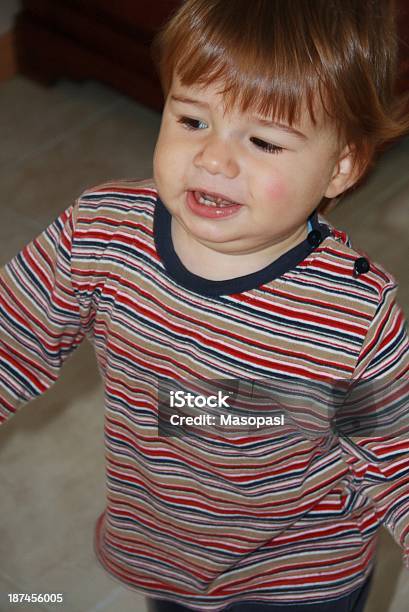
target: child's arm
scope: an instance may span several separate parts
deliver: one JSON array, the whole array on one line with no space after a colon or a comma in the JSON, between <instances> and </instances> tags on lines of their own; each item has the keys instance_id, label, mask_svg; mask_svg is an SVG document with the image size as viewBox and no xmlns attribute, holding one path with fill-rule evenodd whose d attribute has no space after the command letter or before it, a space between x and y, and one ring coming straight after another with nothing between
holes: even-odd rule
<instances>
[{"instance_id":1,"label":"child's arm","mask_svg":"<svg viewBox=\"0 0 409 612\"><path fill-rule=\"evenodd\" d=\"M81 327L79 305L71 278L71 256L77 204L72 204L56 220L0 270L0 424L6 420L23 404L45 392L58 378L63 363L84 338L85 333Z\"/></svg>"},{"instance_id":2,"label":"child's arm","mask_svg":"<svg viewBox=\"0 0 409 612\"><path fill-rule=\"evenodd\" d=\"M351 422L350 432L347 437L340 437L341 445L354 478L354 484L363 495L372 499L377 518L386 525L397 542L404 548L404 564L409 568L409 366L409 342L406 323L402 310L395 300L397 285L391 283L383 289L381 300L370 326L357 363L354 380L357 385L357 391L349 406L358 407L357 420ZM375 415L375 422L370 420Z\"/></svg>"}]
</instances>

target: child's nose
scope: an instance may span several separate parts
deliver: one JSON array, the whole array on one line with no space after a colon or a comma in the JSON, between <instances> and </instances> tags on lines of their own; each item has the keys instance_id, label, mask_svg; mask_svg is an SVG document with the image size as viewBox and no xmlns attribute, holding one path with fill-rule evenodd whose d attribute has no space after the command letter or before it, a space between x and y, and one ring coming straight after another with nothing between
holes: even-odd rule
<instances>
[{"instance_id":1,"label":"child's nose","mask_svg":"<svg viewBox=\"0 0 409 612\"><path fill-rule=\"evenodd\" d=\"M194 160L196 167L205 169L211 174L223 174L231 178L235 177L239 171L239 166L235 154L233 145L225 141L212 134L202 146L200 151L196 156Z\"/></svg>"}]
</instances>

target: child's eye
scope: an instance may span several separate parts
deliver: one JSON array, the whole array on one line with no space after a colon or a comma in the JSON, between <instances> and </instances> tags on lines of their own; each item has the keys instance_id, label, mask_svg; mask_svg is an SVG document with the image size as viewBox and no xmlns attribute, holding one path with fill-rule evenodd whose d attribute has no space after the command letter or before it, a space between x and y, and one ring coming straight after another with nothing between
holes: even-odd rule
<instances>
[{"instance_id":1,"label":"child's eye","mask_svg":"<svg viewBox=\"0 0 409 612\"><path fill-rule=\"evenodd\" d=\"M178 119L178 123L180 123L185 127L190 130L194 130L199 129L196 124L207 125L203 122L192 118L186 117L181 117Z\"/></svg>"},{"instance_id":2,"label":"child's eye","mask_svg":"<svg viewBox=\"0 0 409 612\"><path fill-rule=\"evenodd\" d=\"M268 153L276 154L280 153L284 150L283 148L264 141L260 139L254 137L250 139L255 145Z\"/></svg>"}]
</instances>

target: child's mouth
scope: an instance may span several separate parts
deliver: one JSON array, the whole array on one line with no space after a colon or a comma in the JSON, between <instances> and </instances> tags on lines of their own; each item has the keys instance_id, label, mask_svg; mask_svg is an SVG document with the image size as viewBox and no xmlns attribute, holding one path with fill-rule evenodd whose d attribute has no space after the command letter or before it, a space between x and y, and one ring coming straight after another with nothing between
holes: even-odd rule
<instances>
[{"instance_id":1,"label":"child's mouth","mask_svg":"<svg viewBox=\"0 0 409 612\"><path fill-rule=\"evenodd\" d=\"M197 201L208 206L219 206L223 207L235 205L236 203L232 201L220 198L212 197L202 192L195 191L194 194Z\"/></svg>"},{"instance_id":2,"label":"child's mouth","mask_svg":"<svg viewBox=\"0 0 409 612\"><path fill-rule=\"evenodd\" d=\"M188 207L197 215L212 218L222 218L229 217L237 212L242 208L241 204L213 196L197 191L188 191L187 200Z\"/></svg>"}]
</instances>

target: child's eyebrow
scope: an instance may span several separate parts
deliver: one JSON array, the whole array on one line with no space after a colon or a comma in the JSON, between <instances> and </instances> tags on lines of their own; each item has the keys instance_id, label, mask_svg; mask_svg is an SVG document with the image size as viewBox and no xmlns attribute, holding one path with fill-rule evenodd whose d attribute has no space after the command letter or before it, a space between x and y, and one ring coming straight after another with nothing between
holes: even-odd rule
<instances>
[{"instance_id":1,"label":"child's eyebrow","mask_svg":"<svg viewBox=\"0 0 409 612\"><path fill-rule=\"evenodd\" d=\"M298 138L303 142L308 141L308 137L304 134L298 130L290 126L274 121L260 118L256 117L251 117L252 121L257 124L267 127L271 127L275 129L278 129ZM208 109L209 105L205 102L193 99L185 96L172 94L170 96L170 100L184 103L193 104L200 107Z\"/></svg>"},{"instance_id":2,"label":"child's eyebrow","mask_svg":"<svg viewBox=\"0 0 409 612\"><path fill-rule=\"evenodd\" d=\"M288 125L273 121L270 120L253 117L253 121L258 124L268 127L272 127L283 131L292 135L303 141L308 141L308 137L304 134L298 130Z\"/></svg>"}]
</instances>

